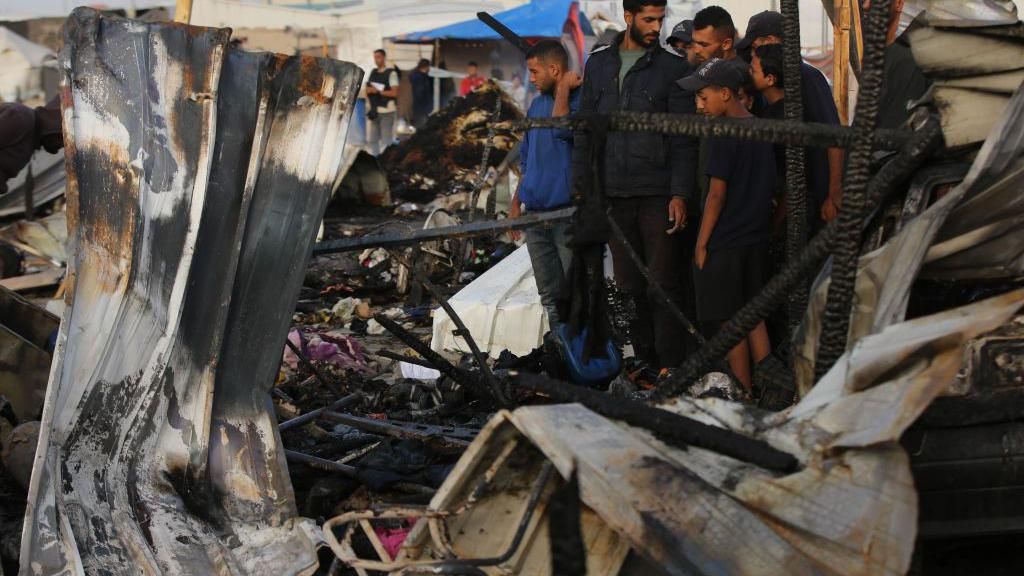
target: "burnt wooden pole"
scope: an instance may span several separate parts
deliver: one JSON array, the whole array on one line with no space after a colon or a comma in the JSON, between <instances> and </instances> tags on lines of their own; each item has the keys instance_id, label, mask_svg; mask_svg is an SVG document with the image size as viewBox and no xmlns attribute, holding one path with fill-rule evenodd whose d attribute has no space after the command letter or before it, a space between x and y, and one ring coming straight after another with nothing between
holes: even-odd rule
<instances>
[{"instance_id":1,"label":"burnt wooden pole","mask_svg":"<svg viewBox=\"0 0 1024 576\"><path fill-rule=\"evenodd\" d=\"M786 200L788 213L787 220L786 259L794 260L807 244L807 222L816 215L808 214L805 174L805 147L791 145L786 147ZM784 50L784 111L786 120L801 122L803 118L801 75L800 33L798 0L782 0L781 11L783 16ZM788 304L788 317L791 333L800 323L807 306L808 296L808 283L804 280L793 285Z\"/></svg>"}]
</instances>

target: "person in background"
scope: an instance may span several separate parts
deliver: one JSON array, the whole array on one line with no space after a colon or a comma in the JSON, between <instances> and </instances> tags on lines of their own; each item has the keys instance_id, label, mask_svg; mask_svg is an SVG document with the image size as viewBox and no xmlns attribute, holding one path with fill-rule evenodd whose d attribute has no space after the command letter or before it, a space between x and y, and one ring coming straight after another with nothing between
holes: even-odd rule
<instances>
[{"instance_id":1,"label":"person in background","mask_svg":"<svg viewBox=\"0 0 1024 576\"><path fill-rule=\"evenodd\" d=\"M754 88L759 92L763 100L763 105L759 111L761 117L779 120L784 119L784 98L785 78L783 68L784 57L782 44L767 44L754 49L751 56L750 73ZM776 209L773 218L773 229L781 229L785 216L785 145L775 144L776 171L779 182L776 186ZM780 241L784 243L784 236Z\"/></svg>"},{"instance_id":2,"label":"person in background","mask_svg":"<svg viewBox=\"0 0 1024 576\"><path fill-rule=\"evenodd\" d=\"M62 120L59 97L54 97L44 106L32 108L19 103L0 103L0 194L7 193L7 181L16 176L30 161L36 149L42 148L52 154L60 150L63 146Z\"/></svg>"},{"instance_id":3,"label":"person in background","mask_svg":"<svg viewBox=\"0 0 1024 576\"><path fill-rule=\"evenodd\" d=\"M907 33L897 36L900 20L904 5L904 0L893 0L890 5L890 14L887 32L887 46L885 52L884 72L878 116L878 128L896 129L904 127L910 116L908 108L909 103L920 99L929 88L930 83L914 60Z\"/></svg>"},{"instance_id":4,"label":"person in background","mask_svg":"<svg viewBox=\"0 0 1024 576\"><path fill-rule=\"evenodd\" d=\"M514 73L511 82L512 87L510 93L510 95L514 102L522 109L526 109L526 103L527 91L525 86L519 73Z\"/></svg>"},{"instance_id":5,"label":"person in background","mask_svg":"<svg viewBox=\"0 0 1024 576\"><path fill-rule=\"evenodd\" d=\"M739 72L741 80L737 96L743 106L748 111L752 113L761 96L753 82L749 64L738 58L727 61Z\"/></svg>"},{"instance_id":6,"label":"person in background","mask_svg":"<svg viewBox=\"0 0 1024 576\"><path fill-rule=\"evenodd\" d=\"M723 8L719 6L708 6L697 13L694 18L692 35L693 41L692 49L694 56L695 63L700 64L713 58L728 59L735 58L736 54L735 47L736 29L730 14Z\"/></svg>"},{"instance_id":7,"label":"person in background","mask_svg":"<svg viewBox=\"0 0 1024 576\"><path fill-rule=\"evenodd\" d=\"M698 319L708 332L719 329L748 301L760 291L767 279L769 229L776 174L774 153L772 144L733 138L710 138L709 143L707 173L710 183L693 260ZM743 80L739 70L728 61L716 58L708 60L692 75L680 82L682 87L696 94L698 110L708 116L749 119L753 117L737 97ZM752 366L765 359L771 350L765 322L760 322L727 356L731 371L748 391L752 390Z\"/></svg>"},{"instance_id":8,"label":"person in background","mask_svg":"<svg viewBox=\"0 0 1024 576\"><path fill-rule=\"evenodd\" d=\"M842 179L844 167L844 151L838 147L825 150L808 146L805 150L806 179L808 207L808 235L813 236L824 224L837 216L842 197ZM836 126L840 124L838 112L827 80L821 72L805 62L801 61L800 74L801 88L802 120ZM738 46L741 53L769 44L784 45L782 14L778 12L764 11L751 17L748 23L746 34ZM773 113L778 114L783 106L780 102Z\"/></svg>"},{"instance_id":9,"label":"person in background","mask_svg":"<svg viewBox=\"0 0 1024 576\"><path fill-rule=\"evenodd\" d=\"M694 67L698 64L694 48L693 37L693 20L688 19L680 22L675 26L666 41L676 52L685 57L690 65Z\"/></svg>"},{"instance_id":10,"label":"person in background","mask_svg":"<svg viewBox=\"0 0 1024 576\"><path fill-rule=\"evenodd\" d=\"M509 218L519 218L523 205L528 212L534 213L560 209L571 204L571 168L573 148L572 130L545 128L528 130L524 135L520 149L521 180L511 202ZM577 112L582 79L569 69L568 53L559 41L543 40L532 47L526 57L531 82L539 92L527 112L529 118L561 117ZM571 262L572 252L568 245L570 223L558 222L526 229L525 235L538 290L552 330L559 322L558 307L563 283ZM513 232L512 239L518 239L519 233Z\"/></svg>"},{"instance_id":11,"label":"person in background","mask_svg":"<svg viewBox=\"0 0 1024 576\"><path fill-rule=\"evenodd\" d=\"M729 12L719 6L709 6L697 12L694 19L692 52L694 60L697 64L716 58L732 61L737 57L734 47L736 31L733 21ZM697 139L696 186L700 193L693 211L698 214L705 203L708 190L708 181L706 174L708 143L708 138ZM688 93L688 98L695 100L697 95Z\"/></svg>"},{"instance_id":12,"label":"person in background","mask_svg":"<svg viewBox=\"0 0 1024 576\"><path fill-rule=\"evenodd\" d=\"M409 73L409 77L412 93L412 107L413 125L417 128L421 128L427 117L433 111L433 81L429 74L431 62L427 59L420 59L415 69Z\"/></svg>"},{"instance_id":13,"label":"person in background","mask_svg":"<svg viewBox=\"0 0 1024 576\"><path fill-rule=\"evenodd\" d=\"M382 49L376 49L374 53L375 68L371 71L366 87L366 93L368 102L367 111L367 142L373 151L373 155L378 155L394 141L397 110L396 100L399 92L399 75L395 69L386 66L386 52Z\"/></svg>"},{"instance_id":14,"label":"person in background","mask_svg":"<svg viewBox=\"0 0 1024 576\"><path fill-rule=\"evenodd\" d=\"M688 311L687 277L678 264L686 258L687 204L694 195L697 142L690 138L649 133L609 132L606 139L603 163L605 192L611 214L655 280L684 312ZM623 0L624 18L628 28L610 44L593 49L586 64L580 103L580 115L605 114L619 111L695 113L694 100L675 84L691 70L685 59L661 47L659 41L665 14L666 0ZM636 356L653 368L677 367L685 357L690 341L679 323L669 314L653 312L660 301L634 264L622 243L614 237L610 243L617 287L633 304L637 314L629 329ZM575 193L582 194L588 180L588 136L577 133L574 139L573 172Z\"/></svg>"},{"instance_id":15,"label":"person in background","mask_svg":"<svg viewBox=\"0 0 1024 576\"><path fill-rule=\"evenodd\" d=\"M476 62L470 61L467 65L467 76L463 78L460 84L460 88L459 95L463 97L480 87L485 83L485 79L478 74L478 66Z\"/></svg>"}]
</instances>

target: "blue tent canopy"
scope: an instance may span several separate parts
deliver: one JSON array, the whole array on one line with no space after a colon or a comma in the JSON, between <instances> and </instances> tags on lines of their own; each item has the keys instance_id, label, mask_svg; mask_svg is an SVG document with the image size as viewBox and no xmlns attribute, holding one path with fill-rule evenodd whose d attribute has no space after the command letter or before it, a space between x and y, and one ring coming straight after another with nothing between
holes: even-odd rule
<instances>
[{"instance_id":1,"label":"blue tent canopy","mask_svg":"<svg viewBox=\"0 0 1024 576\"><path fill-rule=\"evenodd\" d=\"M521 36L527 38L556 38L561 36L564 24L574 0L532 0L530 3L492 15L499 21ZM473 19L425 31L403 34L390 39L399 43L425 43L440 39L473 40L497 40L502 37L478 19ZM594 33L587 18L580 15L580 27L585 35L593 35Z\"/></svg>"}]
</instances>

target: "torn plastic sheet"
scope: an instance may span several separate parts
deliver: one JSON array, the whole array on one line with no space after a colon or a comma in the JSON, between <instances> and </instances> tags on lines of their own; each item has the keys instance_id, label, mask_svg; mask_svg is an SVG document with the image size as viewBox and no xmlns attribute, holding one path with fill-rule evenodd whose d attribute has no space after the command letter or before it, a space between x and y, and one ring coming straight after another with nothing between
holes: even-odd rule
<instances>
[{"instance_id":1,"label":"torn plastic sheet","mask_svg":"<svg viewBox=\"0 0 1024 576\"><path fill-rule=\"evenodd\" d=\"M936 397L950 386L962 366L964 343L1009 321L1024 307L1024 289L970 305L895 325L859 341L800 403L782 413L770 413L722 399L677 399L662 408L762 440L799 458L799 471L780 475L704 449L669 447L644 429L615 422L577 404L526 407L496 415L468 449L425 510L348 513L325 523L325 536L334 551L353 566L396 573L431 573L446 557L451 565L479 565L486 574L522 573L550 574L546 511L543 498L520 546L500 565L484 565L475 559L496 557L514 540L515 518L524 517L529 483L537 478L545 457L565 479L577 471L583 508L601 519L589 528L584 515L583 536L587 546L588 573L616 573L629 547L670 575L904 575L909 568L917 531L918 501L906 453L898 439ZM414 517L420 518L395 558L378 550L379 560L360 559L331 529L362 522L365 531L374 518ZM494 523L495 515L513 520Z\"/></svg>"},{"instance_id":2,"label":"torn plastic sheet","mask_svg":"<svg viewBox=\"0 0 1024 576\"><path fill-rule=\"evenodd\" d=\"M340 167L351 109L362 75L353 64L321 59L245 52L228 48L230 31L105 17L80 7L67 20L61 57L70 251L68 292L47 393L22 539L21 574L303 574L315 570L318 533L310 521L299 519L269 395L313 238Z\"/></svg>"}]
</instances>

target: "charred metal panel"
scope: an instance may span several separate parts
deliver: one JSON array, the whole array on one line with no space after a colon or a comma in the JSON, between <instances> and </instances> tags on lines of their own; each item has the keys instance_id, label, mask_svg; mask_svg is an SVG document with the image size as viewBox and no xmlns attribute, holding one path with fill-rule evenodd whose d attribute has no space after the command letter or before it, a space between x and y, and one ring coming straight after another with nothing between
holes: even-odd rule
<instances>
[{"instance_id":1,"label":"charred metal panel","mask_svg":"<svg viewBox=\"0 0 1024 576\"><path fill-rule=\"evenodd\" d=\"M22 544L21 573L184 574L299 574L315 568L314 534L298 517L268 394L274 375L266 366L280 348L315 232L340 166L348 119L362 75L354 65L322 59L295 58L228 50L229 31L103 17L91 9L77 9L68 20L62 57L71 257L67 302L49 385Z\"/></svg>"}]
</instances>

